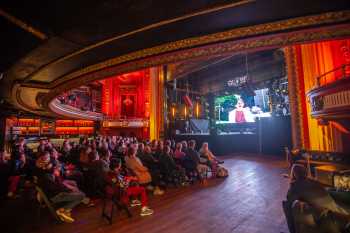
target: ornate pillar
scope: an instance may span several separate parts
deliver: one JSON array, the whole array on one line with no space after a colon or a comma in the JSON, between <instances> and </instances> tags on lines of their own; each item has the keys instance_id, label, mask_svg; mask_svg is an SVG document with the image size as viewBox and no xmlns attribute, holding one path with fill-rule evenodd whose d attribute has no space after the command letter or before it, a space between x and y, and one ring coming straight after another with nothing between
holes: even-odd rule
<instances>
[{"instance_id":1,"label":"ornate pillar","mask_svg":"<svg viewBox=\"0 0 350 233\"><path fill-rule=\"evenodd\" d=\"M150 96L150 140L157 139L163 136L164 132L164 114L163 116L164 110L164 72L162 67L155 67L150 69L150 87L151 91Z\"/></svg>"},{"instance_id":2,"label":"ornate pillar","mask_svg":"<svg viewBox=\"0 0 350 233\"><path fill-rule=\"evenodd\" d=\"M304 86L303 82L302 71L299 70L302 69L301 64L298 64L298 60L296 54L296 46L291 46L284 48L286 65L288 80L288 87L290 107L291 117L292 134L293 148L309 148L308 138L309 139L307 126L307 122L304 121L305 116L303 115L307 114L306 107L304 110L303 106L305 103L305 93Z\"/></svg>"}]
</instances>

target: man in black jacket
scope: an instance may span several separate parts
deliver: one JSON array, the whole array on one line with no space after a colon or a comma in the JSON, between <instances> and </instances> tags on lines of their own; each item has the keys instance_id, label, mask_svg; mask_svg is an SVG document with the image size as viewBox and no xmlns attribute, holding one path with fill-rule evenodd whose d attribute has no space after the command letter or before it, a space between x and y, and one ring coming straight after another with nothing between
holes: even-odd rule
<instances>
[{"instance_id":1,"label":"man in black jacket","mask_svg":"<svg viewBox=\"0 0 350 233\"><path fill-rule=\"evenodd\" d=\"M36 165L38 169L37 173L38 177L38 185L44 192L51 201L55 204L59 203L63 203L62 207L56 210L57 214L61 220L70 223L74 222L74 220L71 216L71 210L76 206L82 202L86 195L77 189L73 190L64 185L61 178L59 174L59 170L54 168L53 167L50 161L49 153L44 153L38 158Z\"/></svg>"},{"instance_id":2,"label":"man in black jacket","mask_svg":"<svg viewBox=\"0 0 350 233\"><path fill-rule=\"evenodd\" d=\"M200 163L200 157L199 153L195 150L196 143L195 140L191 140L188 145L188 149L186 152L186 154L183 160L183 164L187 172L193 173L192 172L194 171L198 173L199 179L202 179L202 175L206 173L207 172L209 168L205 165Z\"/></svg>"},{"instance_id":3,"label":"man in black jacket","mask_svg":"<svg viewBox=\"0 0 350 233\"><path fill-rule=\"evenodd\" d=\"M287 196L287 200L289 204L294 210L294 218L295 220L305 219L306 210L300 212L295 210L295 205L296 201L306 204L309 208L309 215L311 215L317 225L318 232L331 233L335 233L342 232L350 220L349 213L335 202L335 201L320 183L307 178L307 171L305 167L297 164L292 167L292 179ZM301 231L306 233L306 230L299 230L304 228L296 220L296 227L297 232ZM300 205L301 208L304 205Z\"/></svg>"}]
</instances>

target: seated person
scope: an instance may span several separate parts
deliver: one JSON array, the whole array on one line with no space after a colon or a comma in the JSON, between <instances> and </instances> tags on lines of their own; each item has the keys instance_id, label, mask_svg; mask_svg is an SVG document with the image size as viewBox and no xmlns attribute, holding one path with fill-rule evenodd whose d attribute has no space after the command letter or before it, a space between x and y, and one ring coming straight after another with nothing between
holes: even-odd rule
<instances>
[{"instance_id":1,"label":"seated person","mask_svg":"<svg viewBox=\"0 0 350 233\"><path fill-rule=\"evenodd\" d=\"M133 171L137 177L140 184L147 184L151 183L156 186L155 187L154 191L154 195L160 195L164 194L164 191L159 188L160 182L160 177L152 177L147 167L144 166L140 160L136 155L137 151L134 147L130 147L128 151L128 155L125 157L125 161L126 167Z\"/></svg>"},{"instance_id":2,"label":"seated person","mask_svg":"<svg viewBox=\"0 0 350 233\"><path fill-rule=\"evenodd\" d=\"M195 150L196 143L195 140L190 140L186 154L186 155L183 160L183 165L186 170L187 173L192 173L188 175L191 177L191 175L192 177L194 172L197 173L197 177L201 180L202 180L204 174L209 170L208 166L200 163L200 157L199 153Z\"/></svg>"},{"instance_id":3,"label":"seated person","mask_svg":"<svg viewBox=\"0 0 350 233\"><path fill-rule=\"evenodd\" d=\"M138 145L137 156L140 157L145 153L145 144L143 143L139 143Z\"/></svg>"},{"instance_id":4,"label":"seated person","mask_svg":"<svg viewBox=\"0 0 350 233\"><path fill-rule=\"evenodd\" d=\"M287 194L287 202L289 206L292 206L295 201L305 202L311 209L311 213L313 218L315 222L322 226L322 231L318 231L321 232L330 233L337 232L341 232L350 221L349 214L346 210L339 206L329 194L321 184L313 180L307 178L307 172L306 168L302 165L297 164L292 167L292 178L291 182L290 187ZM299 216L293 216L294 219L300 219Z\"/></svg>"},{"instance_id":5,"label":"seated person","mask_svg":"<svg viewBox=\"0 0 350 233\"><path fill-rule=\"evenodd\" d=\"M182 150L180 150L186 154L188 149L188 145L187 141L183 140L185 141L181 141L182 146Z\"/></svg>"},{"instance_id":6,"label":"seated person","mask_svg":"<svg viewBox=\"0 0 350 233\"><path fill-rule=\"evenodd\" d=\"M170 146L166 145L168 146L164 146L164 150L159 159L159 165L162 176L166 182L172 182L176 184L177 185L184 185L187 179L186 178L185 172L181 167L177 166L171 155L171 151Z\"/></svg>"},{"instance_id":7,"label":"seated person","mask_svg":"<svg viewBox=\"0 0 350 233\"><path fill-rule=\"evenodd\" d=\"M148 207L147 204L148 201L145 188L141 186L139 186L137 182L138 178L130 176L124 176L120 173L121 169L121 164L120 160L112 159L110 166L110 170L107 174L106 179L107 184L106 189L106 193L109 195L114 195L121 192L120 200L125 204L129 206L129 200L131 197L136 198L131 202L131 206L141 205L141 211L140 215L143 216L153 215L153 210ZM137 199L140 195L141 202Z\"/></svg>"},{"instance_id":8,"label":"seated person","mask_svg":"<svg viewBox=\"0 0 350 233\"><path fill-rule=\"evenodd\" d=\"M159 172L159 169L158 160L154 158L152 151L150 146L146 145L144 149L144 152L138 156L142 163L142 164L148 168L150 172L156 171Z\"/></svg>"},{"instance_id":9,"label":"seated person","mask_svg":"<svg viewBox=\"0 0 350 233\"><path fill-rule=\"evenodd\" d=\"M224 163L224 161L219 160L209 149L208 143L206 142L205 141L202 145L202 146L199 152L200 153L200 157L205 159L211 163L218 163L216 164Z\"/></svg>"},{"instance_id":10,"label":"seated person","mask_svg":"<svg viewBox=\"0 0 350 233\"><path fill-rule=\"evenodd\" d=\"M19 151L15 151L11 157L10 162L9 160L10 173L9 180L8 178L9 184L7 196L10 198L16 197L16 192L19 184L22 177L27 174L28 169L28 165L26 159L26 157L24 153Z\"/></svg>"},{"instance_id":11,"label":"seated person","mask_svg":"<svg viewBox=\"0 0 350 233\"><path fill-rule=\"evenodd\" d=\"M10 175L11 171L11 168L8 159L7 153L4 151L5 152L0 152L0 197L7 194L8 192L8 179Z\"/></svg>"},{"instance_id":12,"label":"seated person","mask_svg":"<svg viewBox=\"0 0 350 233\"><path fill-rule=\"evenodd\" d=\"M39 186L47 196L54 204L61 203L64 205L57 209L56 213L62 221L70 223L75 222L71 215L71 210L76 206L80 204L85 198L85 194L81 192L77 189L65 185L59 177L57 169L54 169L50 160L50 154L44 151L38 159L36 163L38 174L38 182Z\"/></svg>"},{"instance_id":13,"label":"seated person","mask_svg":"<svg viewBox=\"0 0 350 233\"><path fill-rule=\"evenodd\" d=\"M87 193L89 197L100 197L104 190L105 184L105 175L109 170L109 162L108 153L106 152L101 151L101 157L99 156L97 151L91 151L88 155L88 159L87 163L85 163L83 171L82 169L83 177L83 182L84 180L83 190Z\"/></svg>"},{"instance_id":14,"label":"seated person","mask_svg":"<svg viewBox=\"0 0 350 233\"><path fill-rule=\"evenodd\" d=\"M177 142L176 147L174 154L174 158L177 163L180 164L182 159L184 158L186 154L182 151L182 143L178 143Z\"/></svg>"}]
</instances>

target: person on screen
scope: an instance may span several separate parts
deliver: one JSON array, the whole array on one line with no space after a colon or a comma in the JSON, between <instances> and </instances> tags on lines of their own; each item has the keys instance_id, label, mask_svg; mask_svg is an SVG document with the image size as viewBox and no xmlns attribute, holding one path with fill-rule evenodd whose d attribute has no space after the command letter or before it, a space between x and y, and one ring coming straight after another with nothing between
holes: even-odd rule
<instances>
[{"instance_id":1,"label":"person on screen","mask_svg":"<svg viewBox=\"0 0 350 233\"><path fill-rule=\"evenodd\" d=\"M254 117L249 108L244 108L244 102L242 99L238 99L235 109L229 112L229 122L236 123L255 122Z\"/></svg>"}]
</instances>

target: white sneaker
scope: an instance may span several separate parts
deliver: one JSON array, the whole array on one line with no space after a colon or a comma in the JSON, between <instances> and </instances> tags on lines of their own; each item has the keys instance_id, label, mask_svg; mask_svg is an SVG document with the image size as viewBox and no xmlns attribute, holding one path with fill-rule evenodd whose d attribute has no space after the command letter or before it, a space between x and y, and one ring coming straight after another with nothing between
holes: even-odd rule
<instances>
[{"instance_id":1,"label":"white sneaker","mask_svg":"<svg viewBox=\"0 0 350 233\"><path fill-rule=\"evenodd\" d=\"M140 215L143 216L148 216L153 214L155 212L153 210L146 206L145 206L143 207L142 207Z\"/></svg>"},{"instance_id":2,"label":"white sneaker","mask_svg":"<svg viewBox=\"0 0 350 233\"><path fill-rule=\"evenodd\" d=\"M88 197L86 197L80 202L86 205L88 205L90 202L90 198Z\"/></svg>"},{"instance_id":3,"label":"white sneaker","mask_svg":"<svg viewBox=\"0 0 350 233\"><path fill-rule=\"evenodd\" d=\"M155 195L163 195L164 193L164 191L158 188L156 188L153 193Z\"/></svg>"},{"instance_id":4,"label":"white sneaker","mask_svg":"<svg viewBox=\"0 0 350 233\"><path fill-rule=\"evenodd\" d=\"M141 202L137 199L133 199L135 200L132 200L130 205L131 207L140 206L141 204Z\"/></svg>"},{"instance_id":5,"label":"white sneaker","mask_svg":"<svg viewBox=\"0 0 350 233\"><path fill-rule=\"evenodd\" d=\"M61 209L60 209L56 210L56 212L57 216L61 219L59 220L69 223L73 223L74 221L74 219L69 215L71 214L67 214L65 210Z\"/></svg>"}]
</instances>

